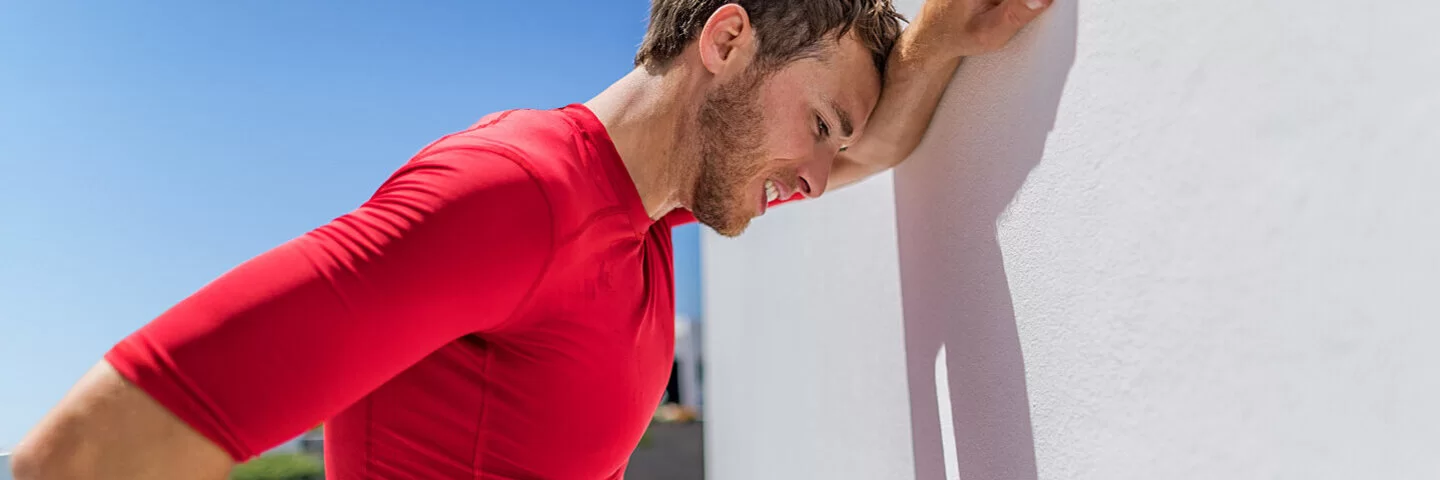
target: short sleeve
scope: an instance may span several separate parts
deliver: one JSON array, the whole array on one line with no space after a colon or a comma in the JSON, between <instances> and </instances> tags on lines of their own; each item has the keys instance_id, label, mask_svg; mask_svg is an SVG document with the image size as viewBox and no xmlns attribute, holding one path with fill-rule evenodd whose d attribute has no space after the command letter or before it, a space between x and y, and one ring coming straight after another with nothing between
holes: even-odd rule
<instances>
[{"instance_id":1,"label":"short sleeve","mask_svg":"<svg viewBox=\"0 0 1440 480\"><path fill-rule=\"evenodd\" d=\"M117 344L104 358L125 377L241 462L324 421L445 344L473 332L504 332L546 269L553 251L554 220L541 185L521 163L493 153L469 149L444 151L413 160L388 179L370 199L353 211L241 264L208 284Z\"/></svg>"}]
</instances>

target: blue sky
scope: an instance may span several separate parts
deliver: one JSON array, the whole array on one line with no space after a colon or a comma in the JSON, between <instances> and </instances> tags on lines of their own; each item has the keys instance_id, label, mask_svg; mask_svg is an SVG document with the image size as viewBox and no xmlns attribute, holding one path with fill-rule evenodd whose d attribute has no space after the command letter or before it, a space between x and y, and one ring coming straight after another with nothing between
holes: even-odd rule
<instances>
[{"instance_id":1,"label":"blue sky","mask_svg":"<svg viewBox=\"0 0 1440 480\"><path fill-rule=\"evenodd\" d=\"M11 446L113 343L206 282L240 262L351 209L363 201L387 175L433 138L463 128L487 113L508 108L550 108L586 100L625 73L645 27L648 1L404 2L297 2L260 0L241 2L48 2L8 2L0 19L0 256L0 448ZM680 312L699 314L698 231L691 227L676 233Z\"/></svg>"}]
</instances>

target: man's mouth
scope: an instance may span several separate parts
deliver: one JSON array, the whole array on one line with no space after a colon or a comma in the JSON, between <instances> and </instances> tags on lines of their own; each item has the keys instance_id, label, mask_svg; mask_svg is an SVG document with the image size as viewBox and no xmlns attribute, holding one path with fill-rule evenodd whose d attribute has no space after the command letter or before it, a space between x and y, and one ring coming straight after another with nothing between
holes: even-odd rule
<instances>
[{"instance_id":1,"label":"man's mouth","mask_svg":"<svg viewBox=\"0 0 1440 480\"><path fill-rule=\"evenodd\" d=\"M766 180L764 184L766 201L771 202L776 201L780 196L780 190L773 180Z\"/></svg>"}]
</instances>

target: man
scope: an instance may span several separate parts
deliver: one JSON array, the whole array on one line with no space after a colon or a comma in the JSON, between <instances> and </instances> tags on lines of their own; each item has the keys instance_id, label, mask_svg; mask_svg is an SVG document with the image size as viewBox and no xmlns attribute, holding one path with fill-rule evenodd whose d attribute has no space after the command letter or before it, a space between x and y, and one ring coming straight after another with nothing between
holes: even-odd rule
<instances>
[{"instance_id":1,"label":"man","mask_svg":"<svg viewBox=\"0 0 1440 480\"><path fill-rule=\"evenodd\" d=\"M887 0L653 0L651 22L632 72L584 104L557 109L500 112L424 148L357 209L233 269L116 345L19 446L15 466L17 479L224 479L231 466L325 421L327 473L333 478L619 479L661 396L672 364L673 305L670 229L692 219L733 237L774 203L814 196L894 166L918 144L950 75L962 57L997 49L1049 4L1049 0L931 0L905 31Z\"/></svg>"}]
</instances>

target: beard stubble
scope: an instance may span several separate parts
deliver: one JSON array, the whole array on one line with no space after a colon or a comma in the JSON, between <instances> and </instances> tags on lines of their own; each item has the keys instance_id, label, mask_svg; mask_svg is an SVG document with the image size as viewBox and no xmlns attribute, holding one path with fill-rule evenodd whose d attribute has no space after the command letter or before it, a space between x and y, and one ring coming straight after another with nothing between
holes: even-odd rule
<instances>
[{"instance_id":1,"label":"beard stubble","mask_svg":"<svg viewBox=\"0 0 1440 480\"><path fill-rule=\"evenodd\" d=\"M761 152L765 135L759 99L759 87L764 76L757 72L748 72L741 77L718 87L708 94L697 115L698 164L700 169L693 192L691 210L697 221L728 237L738 236L747 228L752 216L752 206L759 192L749 191L748 184L759 175L764 165Z\"/></svg>"}]
</instances>

